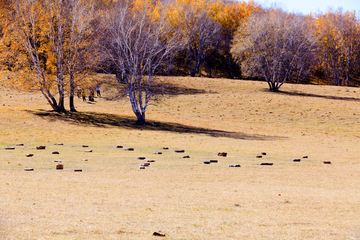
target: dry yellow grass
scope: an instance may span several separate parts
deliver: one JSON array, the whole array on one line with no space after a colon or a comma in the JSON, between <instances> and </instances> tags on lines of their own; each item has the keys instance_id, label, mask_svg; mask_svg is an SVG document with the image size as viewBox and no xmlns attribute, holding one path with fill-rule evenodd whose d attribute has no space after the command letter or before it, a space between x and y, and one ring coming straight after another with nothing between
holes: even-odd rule
<instances>
[{"instance_id":1,"label":"dry yellow grass","mask_svg":"<svg viewBox=\"0 0 360 240\"><path fill-rule=\"evenodd\" d=\"M135 119L127 101L110 102L98 97L94 105L77 100L78 114L64 115L51 114L42 96L37 93L25 93L4 89L0 89L1 125L0 150L0 239L158 239L152 235L154 231L164 233L167 239L360 239L360 150L360 92L358 88L300 85L284 85L281 93L268 93L266 83L260 82L196 78L164 78L164 82L170 82L181 89L189 89L150 106L147 112L148 126L142 127L131 124ZM140 156L155 160L146 170L140 170ZM61 160L65 170L55 170L55 160ZM135 148L134 152L116 148L117 144ZM219 151L229 153L227 158L216 156ZM207 166L203 162L212 159L220 161ZM46 150L35 150L37 145L46 145ZM261 162L272 162L274 166L260 166ZM240 164L242 168L229 168L228 164ZM103 96L110 94L110 90L104 87ZM174 149L185 149L185 153L175 153ZM268 153L262 158L255 157L263 152ZM301 158L301 162L293 163L293 158ZM25 172L24 168L34 168L33 172ZM331 165L325 165L322 161L331 161ZM60 155L53 155L52 151L59 151ZM34 153L33 157L24 157L29 153ZM4 150L13 146L16 150ZM153 154L159 151L164 153L160 155ZM73 171L82 168L82 173ZM186 154L191 158L182 158Z\"/></svg>"}]
</instances>

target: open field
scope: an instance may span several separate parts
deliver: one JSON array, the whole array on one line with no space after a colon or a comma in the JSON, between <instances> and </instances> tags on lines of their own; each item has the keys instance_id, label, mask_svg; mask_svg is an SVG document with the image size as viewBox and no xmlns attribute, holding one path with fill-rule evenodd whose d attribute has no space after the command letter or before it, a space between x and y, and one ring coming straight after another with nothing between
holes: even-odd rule
<instances>
[{"instance_id":1,"label":"open field","mask_svg":"<svg viewBox=\"0 0 360 240\"><path fill-rule=\"evenodd\" d=\"M265 82L180 77L162 79L174 84L171 96L149 107L147 111L148 126L136 126L128 101L108 101L98 97L93 105L76 99L78 114L65 115L53 114L40 93L25 93L0 88L0 121L1 125L0 148L0 239L164 239L151 234L158 232L166 235L166 239L360 239L360 88L284 84L280 93L270 93ZM144 170L138 166L149 159L156 161ZM61 160L65 170L55 170L56 160ZM218 157L217 152L228 152L228 157ZM228 164L240 164L241 168L229 168ZM46 145L46 150L35 150L38 145ZM103 98L111 91L103 87ZM262 162L273 163L273 166L260 166ZM175 153L174 149L184 149L186 153ZM218 160L218 163L202 164L209 160ZM133 147L136 151L125 151L126 147ZM263 152L267 153L260 158L255 158ZM25 157L29 153L33 153L34 157ZM302 162L292 162L297 157ZM4 150L13 146L16 150ZM331 160L331 165L322 163ZM82 173L73 171L82 168ZM23 171L32 167L34 171ZM145 156L147 160L137 160ZM125 148L116 148L119 144ZM153 154L160 151L164 154Z\"/></svg>"}]
</instances>

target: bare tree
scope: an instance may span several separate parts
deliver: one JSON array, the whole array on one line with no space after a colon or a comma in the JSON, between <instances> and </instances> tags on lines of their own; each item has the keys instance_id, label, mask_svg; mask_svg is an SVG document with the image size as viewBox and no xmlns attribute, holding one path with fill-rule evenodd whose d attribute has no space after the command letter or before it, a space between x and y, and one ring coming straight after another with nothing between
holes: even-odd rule
<instances>
[{"instance_id":1,"label":"bare tree","mask_svg":"<svg viewBox=\"0 0 360 240\"><path fill-rule=\"evenodd\" d=\"M305 18L303 15L289 14L280 9L273 8L254 13L241 25L236 34L234 44L232 48L232 53L238 56L239 61L242 62L243 73L248 76L263 77L267 81L271 91L277 91L288 79L296 77L307 72L311 66L307 65L307 59L312 57L316 54L315 47L317 41L309 27L310 20Z\"/></svg>"},{"instance_id":2,"label":"bare tree","mask_svg":"<svg viewBox=\"0 0 360 240\"><path fill-rule=\"evenodd\" d=\"M149 102L153 95L151 90L151 86L155 78L156 71L166 63L167 58L174 54L182 44L178 32L168 26L165 20L165 16L161 14L157 17L153 15L154 5L150 5L147 1L143 1L144 5L140 8L135 8L128 2L123 1L114 4L113 9L105 18L102 26L103 30L102 34L103 38L100 39L100 46L105 57L110 60L115 67L117 72L122 75L126 85L127 92L133 111L137 118L137 124L145 124L145 114Z\"/></svg>"}]
</instances>

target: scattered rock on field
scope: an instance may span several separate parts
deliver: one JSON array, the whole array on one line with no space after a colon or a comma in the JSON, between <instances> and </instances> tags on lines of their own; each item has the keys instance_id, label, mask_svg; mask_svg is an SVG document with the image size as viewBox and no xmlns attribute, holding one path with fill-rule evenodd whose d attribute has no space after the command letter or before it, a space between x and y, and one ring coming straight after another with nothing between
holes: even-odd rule
<instances>
[{"instance_id":1,"label":"scattered rock on field","mask_svg":"<svg viewBox=\"0 0 360 240\"><path fill-rule=\"evenodd\" d=\"M141 160L145 160L147 158L143 157L139 157L136 159Z\"/></svg>"},{"instance_id":2,"label":"scattered rock on field","mask_svg":"<svg viewBox=\"0 0 360 240\"><path fill-rule=\"evenodd\" d=\"M35 155L33 154L27 154L24 156L29 157L33 157Z\"/></svg>"},{"instance_id":3,"label":"scattered rock on field","mask_svg":"<svg viewBox=\"0 0 360 240\"><path fill-rule=\"evenodd\" d=\"M182 157L184 158L190 158L190 156L188 155L184 156Z\"/></svg>"},{"instance_id":4,"label":"scattered rock on field","mask_svg":"<svg viewBox=\"0 0 360 240\"><path fill-rule=\"evenodd\" d=\"M140 165L146 167L150 166L150 163L146 162L147 163L143 163Z\"/></svg>"},{"instance_id":5,"label":"scattered rock on field","mask_svg":"<svg viewBox=\"0 0 360 240\"><path fill-rule=\"evenodd\" d=\"M161 152L156 152L154 154L162 155L161 154L163 153Z\"/></svg>"},{"instance_id":6,"label":"scattered rock on field","mask_svg":"<svg viewBox=\"0 0 360 240\"><path fill-rule=\"evenodd\" d=\"M147 160L147 162L152 163L150 162L155 162L155 160Z\"/></svg>"},{"instance_id":7,"label":"scattered rock on field","mask_svg":"<svg viewBox=\"0 0 360 240\"><path fill-rule=\"evenodd\" d=\"M303 158L308 158L308 156L303 156Z\"/></svg>"},{"instance_id":8,"label":"scattered rock on field","mask_svg":"<svg viewBox=\"0 0 360 240\"><path fill-rule=\"evenodd\" d=\"M204 161L204 164L210 164L210 161Z\"/></svg>"},{"instance_id":9,"label":"scattered rock on field","mask_svg":"<svg viewBox=\"0 0 360 240\"><path fill-rule=\"evenodd\" d=\"M128 148L124 150L130 151L134 151L134 148Z\"/></svg>"},{"instance_id":10,"label":"scattered rock on field","mask_svg":"<svg viewBox=\"0 0 360 240\"><path fill-rule=\"evenodd\" d=\"M323 161L324 164L331 164L331 161Z\"/></svg>"},{"instance_id":11,"label":"scattered rock on field","mask_svg":"<svg viewBox=\"0 0 360 240\"><path fill-rule=\"evenodd\" d=\"M139 169L145 169L145 167L144 166L140 166Z\"/></svg>"},{"instance_id":12,"label":"scattered rock on field","mask_svg":"<svg viewBox=\"0 0 360 240\"><path fill-rule=\"evenodd\" d=\"M260 153L263 155L267 155L267 153L265 152Z\"/></svg>"},{"instance_id":13,"label":"scattered rock on field","mask_svg":"<svg viewBox=\"0 0 360 240\"><path fill-rule=\"evenodd\" d=\"M225 157L227 156L227 153L225 152L220 152L219 151L218 156Z\"/></svg>"},{"instance_id":14,"label":"scattered rock on field","mask_svg":"<svg viewBox=\"0 0 360 240\"><path fill-rule=\"evenodd\" d=\"M37 146L36 149L39 150L43 150L47 147L45 146Z\"/></svg>"},{"instance_id":15,"label":"scattered rock on field","mask_svg":"<svg viewBox=\"0 0 360 240\"><path fill-rule=\"evenodd\" d=\"M262 158L262 155L257 155L256 158Z\"/></svg>"},{"instance_id":16,"label":"scattered rock on field","mask_svg":"<svg viewBox=\"0 0 360 240\"><path fill-rule=\"evenodd\" d=\"M218 163L218 160L210 160L211 163Z\"/></svg>"},{"instance_id":17,"label":"scattered rock on field","mask_svg":"<svg viewBox=\"0 0 360 240\"><path fill-rule=\"evenodd\" d=\"M93 152L93 150L87 150L84 152Z\"/></svg>"},{"instance_id":18,"label":"scattered rock on field","mask_svg":"<svg viewBox=\"0 0 360 240\"><path fill-rule=\"evenodd\" d=\"M56 167L57 170L62 170L63 168L63 164L57 164Z\"/></svg>"},{"instance_id":19,"label":"scattered rock on field","mask_svg":"<svg viewBox=\"0 0 360 240\"><path fill-rule=\"evenodd\" d=\"M63 161L59 160L54 160L54 162L61 163Z\"/></svg>"},{"instance_id":20,"label":"scattered rock on field","mask_svg":"<svg viewBox=\"0 0 360 240\"><path fill-rule=\"evenodd\" d=\"M238 164L230 164L229 167L242 167Z\"/></svg>"},{"instance_id":21,"label":"scattered rock on field","mask_svg":"<svg viewBox=\"0 0 360 240\"><path fill-rule=\"evenodd\" d=\"M156 232L155 233L154 231L153 236L165 237L166 235L162 233Z\"/></svg>"},{"instance_id":22,"label":"scattered rock on field","mask_svg":"<svg viewBox=\"0 0 360 240\"><path fill-rule=\"evenodd\" d=\"M300 162L302 160L300 159L293 159L293 162Z\"/></svg>"},{"instance_id":23,"label":"scattered rock on field","mask_svg":"<svg viewBox=\"0 0 360 240\"><path fill-rule=\"evenodd\" d=\"M164 150L169 150L169 148L167 147L163 147Z\"/></svg>"},{"instance_id":24,"label":"scattered rock on field","mask_svg":"<svg viewBox=\"0 0 360 240\"><path fill-rule=\"evenodd\" d=\"M75 169L74 172L82 172L82 169Z\"/></svg>"},{"instance_id":25,"label":"scattered rock on field","mask_svg":"<svg viewBox=\"0 0 360 240\"><path fill-rule=\"evenodd\" d=\"M58 151L54 151L54 152L51 153L53 154L59 154L59 152Z\"/></svg>"},{"instance_id":26,"label":"scattered rock on field","mask_svg":"<svg viewBox=\"0 0 360 240\"><path fill-rule=\"evenodd\" d=\"M265 165L272 166L274 164L272 163L262 163L259 165Z\"/></svg>"},{"instance_id":27,"label":"scattered rock on field","mask_svg":"<svg viewBox=\"0 0 360 240\"><path fill-rule=\"evenodd\" d=\"M119 145L115 148L123 148L123 146Z\"/></svg>"},{"instance_id":28,"label":"scattered rock on field","mask_svg":"<svg viewBox=\"0 0 360 240\"><path fill-rule=\"evenodd\" d=\"M6 147L5 150L15 150L15 147Z\"/></svg>"},{"instance_id":29,"label":"scattered rock on field","mask_svg":"<svg viewBox=\"0 0 360 240\"><path fill-rule=\"evenodd\" d=\"M174 152L179 153L184 153L186 151L182 149L180 150L174 150Z\"/></svg>"},{"instance_id":30,"label":"scattered rock on field","mask_svg":"<svg viewBox=\"0 0 360 240\"><path fill-rule=\"evenodd\" d=\"M34 169L32 168L25 168L24 171L34 171Z\"/></svg>"}]
</instances>

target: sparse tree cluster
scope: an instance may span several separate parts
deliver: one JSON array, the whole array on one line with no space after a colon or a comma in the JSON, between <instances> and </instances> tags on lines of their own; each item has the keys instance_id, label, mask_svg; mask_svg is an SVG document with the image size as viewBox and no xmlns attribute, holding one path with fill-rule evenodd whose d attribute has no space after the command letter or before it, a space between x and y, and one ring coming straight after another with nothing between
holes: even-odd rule
<instances>
[{"instance_id":1,"label":"sparse tree cluster","mask_svg":"<svg viewBox=\"0 0 360 240\"><path fill-rule=\"evenodd\" d=\"M146 109L153 95L152 86L156 75L181 75L217 77L265 79L268 83L271 91L278 91L286 81L302 83L318 81L341 86L354 84L360 78L360 30L359 19L354 12L332 11L305 16L301 14L288 13L278 8L262 8L258 3L230 0L125 0L121 1L111 0L1 0L0 5L0 14L3 20L0 24L0 62L3 69L17 72L17 78L7 81L21 89L39 89L54 111L65 112L64 99L69 97L70 111L76 111L74 102L75 88L86 84L86 76L97 71L115 74L119 82L126 83L126 92L138 123L145 123L145 115Z\"/></svg>"}]
</instances>

